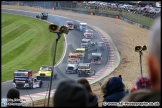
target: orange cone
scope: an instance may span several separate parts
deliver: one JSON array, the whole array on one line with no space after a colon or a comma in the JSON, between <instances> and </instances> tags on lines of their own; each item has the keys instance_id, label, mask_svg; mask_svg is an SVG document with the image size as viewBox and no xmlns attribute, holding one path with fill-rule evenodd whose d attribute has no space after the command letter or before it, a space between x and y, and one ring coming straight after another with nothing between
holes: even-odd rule
<instances>
[{"instance_id":1,"label":"orange cone","mask_svg":"<svg viewBox=\"0 0 162 108\"><path fill-rule=\"evenodd\" d=\"M54 7L51 9L54 10Z\"/></svg>"}]
</instances>

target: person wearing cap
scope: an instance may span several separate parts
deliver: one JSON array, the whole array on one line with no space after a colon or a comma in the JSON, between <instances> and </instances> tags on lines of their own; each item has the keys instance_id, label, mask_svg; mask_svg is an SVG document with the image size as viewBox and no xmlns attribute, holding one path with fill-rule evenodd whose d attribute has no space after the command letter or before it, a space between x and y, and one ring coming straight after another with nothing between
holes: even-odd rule
<instances>
[{"instance_id":1,"label":"person wearing cap","mask_svg":"<svg viewBox=\"0 0 162 108\"><path fill-rule=\"evenodd\" d=\"M116 76L118 77L112 76L107 78L106 78L101 86L101 90L104 95L103 98L104 98L102 107L109 107L105 104L103 103L108 102L119 102L122 98L128 94L128 93L125 92L125 87L123 81L122 83L122 79L121 76Z\"/></svg>"},{"instance_id":2,"label":"person wearing cap","mask_svg":"<svg viewBox=\"0 0 162 108\"><path fill-rule=\"evenodd\" d=\"M58 87L54 95L54 102L53 100L54 107L87 107L88 103L88 95L85 88L84 87L84 86L73 81L62 81L58 86Z\"/></svg>"}]
</instances>

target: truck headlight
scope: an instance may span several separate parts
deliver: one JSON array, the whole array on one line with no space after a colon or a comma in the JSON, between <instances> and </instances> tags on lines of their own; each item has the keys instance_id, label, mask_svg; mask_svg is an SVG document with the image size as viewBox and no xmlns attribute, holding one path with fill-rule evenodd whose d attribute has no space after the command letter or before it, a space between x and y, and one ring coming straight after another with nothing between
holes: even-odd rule
<instances>
[{"instance_id":1,"label":"truck headlight","mask_svg":"<svg viewBox=\"0 0 162 108\"><path fill-rule=\"evenodd\" d=\"M24 87L29 87L29 84L27 83L25 83Z\"/></svg>"},{"instance_id":2,"label":"truck headlight","mask_svg":"<svg viewBox=\"0 0 162 108\"><path fill-rule=\"evenodd\" d=\"M16 87L16 85L17 84L13 83L14 87Z\"/></svg>"}]
</instances>

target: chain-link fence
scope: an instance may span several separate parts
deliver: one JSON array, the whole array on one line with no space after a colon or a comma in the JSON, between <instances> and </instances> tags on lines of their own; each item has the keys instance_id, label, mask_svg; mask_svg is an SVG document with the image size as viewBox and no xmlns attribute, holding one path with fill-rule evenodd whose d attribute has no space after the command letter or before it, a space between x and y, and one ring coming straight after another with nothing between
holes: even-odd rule
<instances>
[{"instance_id":1,"label":"chain-link fence","mask_svg":"<svg viewBox=\"0 0 162 108\"><path fill-rule=\"evenodd\" d=\"M120 19L124 20L130 23L137 23L142 27L149 29L149 28L153 23L155 18L159 17L161 15L161 11L159 14L151 13L146 12L148 11L141 11L130 9L123 9L116 6L106 5L101 5L103 6L92 4L88 4L83 2L75 3L74 3L70 1L17 1L11 2L13 1L8 2L6 1L2 1L1 4L4 5L13 5L26 6L40 8L52 9L53 7L56 11L57 9L66 10L71 10L71 11L83 13L88 14L92 13L96 15L106 16L109 17L116 18L117 14L118 15Z\"/></svg>"}]
</instances>

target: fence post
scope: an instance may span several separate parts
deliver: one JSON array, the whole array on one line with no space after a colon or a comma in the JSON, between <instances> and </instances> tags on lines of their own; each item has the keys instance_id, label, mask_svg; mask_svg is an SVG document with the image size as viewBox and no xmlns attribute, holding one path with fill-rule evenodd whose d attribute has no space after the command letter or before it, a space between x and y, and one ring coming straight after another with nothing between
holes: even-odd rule
<instances>
[{"instance_id":1,"label":"fence post","mask_svg":"<svg viewBox=\"0 0 162 108\"><path fill-rule=\"evenodd\" d=\"M71 11L72 9L72 2L71 4Z\"/></svg>"}]
</instances>

